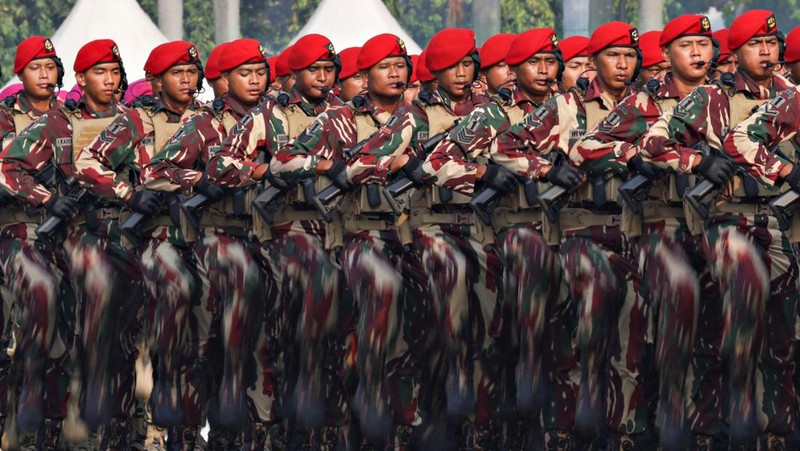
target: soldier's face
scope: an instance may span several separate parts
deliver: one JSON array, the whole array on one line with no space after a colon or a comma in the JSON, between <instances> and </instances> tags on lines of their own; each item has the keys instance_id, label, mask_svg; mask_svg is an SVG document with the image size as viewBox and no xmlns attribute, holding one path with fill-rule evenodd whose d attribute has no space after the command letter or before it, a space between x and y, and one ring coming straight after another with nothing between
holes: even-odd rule
<instances>
[{"instance_id":1,"label":"soldier's face","mask_svg":"<svg viewBox=\"0 0 800 451\"><path fill-rule=\"evenodd\" d=\"M352 100L355 96L366 93L367 89L367 78L365 74L361 72L357 72L357 73L340 82L340 92L339 97L346 102Z\"/></svg>"},{"instance_id":2,"label":"soldier's face","mask_svg":"<svg viewBox=\"0 0 800 451\"><path fill-rule=\"evenodd\" d=\"M674 76L691 84L699 83L705 80L713 54L713 46L711 38L698 36L685 36L677 39L664 48L662 53L666 61L671 64Z\"/></svg>"},{"instance_id":3,"label":"soldier's face","mask_svg":"<svg viewBox=\"0 0 800 451\"><path fill-rule=\"evenodd\" d=\"M449 68L435 73L440 88L444 90L453 100L458 101L462 100L469 96L471 90L476 68L472 57L467 56L453 66Z\"/></svg>"},{"instance_id":4,"label":"soldier's face","mask_svg":"<svg viewBox=\"0 0 800 451\"><path fill-rule=\"evenodd\" d=\"M614 93L622 93L626 88L626 84L633 76L637 63L637 54L634 49L625 47L610 47L603 50L593 57L597 68L597 75L604 88Z\"/></svg>"},{"instance_id":5,"label":"soldier's face","mask_svg":"<svg viewBox=\"0 0 800 451\"><path fill-rule=\"evenodd\" d=\"M18 75L23 85L24 90L31 98L36 100L49 99L53 94L57 80L57 67L55 61L50 58L33 59Z\"/></svg>"},{"instance_id":6,"label":"soldier's face","mask_svg":"<svg viewBox=\"0 0 800 451\"><path fill-rule=\"evenodd\" d=\"M159 76L157 80L158 90L162 95L179 104L189 105L192 102L196 91L199 78L199 70L197 66L193 64L184 64L171 67L164 73Z\"/></svg>"},{"instance_id":7,"label":"soldier's face","mask_svg":"<svg viewBox=\"0 0 800 451\"><path fill-rule=\"evenodd\" d=\"M209 84L212 88L215 97L218 97L228 92L229 88L227 79L221 77L217 79L209 82Z\"/></svg>"},{"instance_id":8,"label":"soldier's face","mask_svg":"<svg viewBox=\"0 0 800 451\"><path fill-rule=\"evenodd\" d=\"M643 85L651 79L655 77L661 79L663 79L664 76L670 68L670 63L666 62L660 62L662 63L655 64L642 69L640 78L641 80L641 84Z\"/></svg>"},{"instance_id":9,"label":"soldier's face","mask_svg":"<svg viewBox=\"0 0 800 451\"><path fill-rule=\"evenodd\" d=\"M296 78L295 86L303 96L313 100L322 100L327 96L327 92L332 89L335 81L335 67L334 63L330 61L320 60L301 70L293 72Z\"/></svg>"},{"instance_id":10,"label":"soldier's face","mask_svg":"<svg viewBox=\"0 0 800 451\"><path fill-rule=\"evenodd\" d=\"M499 88L515 80L516 76L509 66L505 62L501 62L489 68L486 72L486 78L487 88L490 93L496 93Z\"/></svg>"},{"instance_id":11,"label":"soldier's face","mask_svg":"<svg viewBox=\"0 0 800 451\"><path fill-rule=\"evenodd\" d=\"M386 98L396 98L403 94L405 88L405 84L409 78L409 67L404 57L390 57L382 60L372 67L367 72L367 80L370 93Z\"/></svg>"},{"instance_id":12,"label":"soldier's face","mask_svg":"<svg viewBox=\"0 0 800 451\"><path fill-rule=\"evenodd\" d=\"M289 92L294 86L296 82L296 78L294 74L282 76L276 78L276 82L277 86L276 90L278 91Z\"/></svg>"},{"instance_id":13,"label":"soldier's face","mask_svg":"<svg viewBox=\"0 0 800 451\"><path fill-rule=\"evenodd\" d=\"M76 73L76 80L87 98L96 105L107 106L115 101L116 89L120 87L121 75L119 63L105 63L96 65L85 71L80 73Z\"/></svg>"},{"instance_id":14,"label":"soldier's face","mask_svg":"<svg viewBox=\"0 0 800 451\"><path fill-rule=\"evenodd\" d=\"M542 100L552 92L551 86L558 75L558 58L552 53L542 52L534 55L530 58L518 65L514 67L519 88L530 98L537 102Z\"/></svg>"},{"instance_id":15,"label":"soldier's face","mask_svg":"<svg viewBox=\"0 0 800 451\"><path fill-rule=\"evenodd\" d=\"M254 63L239 66L230 71L223 74L222 78L226 79L228 84L229 93L246 106L254 106L259 100L261 95L266 89L268 78L267 69L264 63Z\"/></svg>"},{"instance_id":16,"label":"soldier's face","mask_svg":"<svg viewBox=\"0 0 800 451\"><path fill-rule=\"evenodd\" d=\"M583 76L592 80L596 74L594 62L587 56L579 56L566 61L565 69L562 75L562 86L565 91L570 89L576 82L579 77Z\"/></svg>"},{"instance_id":17,"label":"soldier's face","mask_svg":"<svg viewBox=\"0 0 800 451\"><path fill-rule=\"evenodd\" d=\"M416 97L419 94L421 86L419 81L408 84L406 89L403 94L405 103L411 103Z\"/></svg>"},{"instance_id":18,"label":"soldier's face","mask_svg":"<svg viewBox=\"0 0 800 451\"><path fill-rule=\"evenodd\" d=\"M791 77L792 81L797 85L800 80L800 61L798 61L787 65L787 68Z\"/></svg>"},{"instance_id":19,"label":"soldier's face","mask_svg":"<svg viewBox=\"0 0 800 451\"><path fill-rule=\"evenodd\" d=\"M779 42L775 36L765 36L751 39L736 51L738 62L738 67L745 71L746 74L756 81L765 81L770 79L777 63L779 55ZM774 65L767 67L769 63Z\"/></svg>"}]
</instances>

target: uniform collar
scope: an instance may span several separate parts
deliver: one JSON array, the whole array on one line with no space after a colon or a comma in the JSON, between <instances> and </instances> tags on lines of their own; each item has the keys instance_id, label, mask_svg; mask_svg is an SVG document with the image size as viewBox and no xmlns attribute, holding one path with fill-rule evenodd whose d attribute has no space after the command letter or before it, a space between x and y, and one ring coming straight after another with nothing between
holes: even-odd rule
<instances>
[{"instance_id":1,"label":"uniform collar","mask_svg":"<svg viewBox=\"0 0 800 451\"><path fill-rule=\"evenodd\" d=\"M762 99L769 99L775 96L779 92L789 88L789 86L785 79L775 74L772 75L772 80L769 87L765 88L756 83L752 78L745 74L743 70L737 68L735 74L734 88L736 92L750 92L755 98Z\"/></svg>"},{"instance_id":2,"label":"uniform collar","mask_svg":"<svg viewBox=\"0 0 800 451\"><path fill-rule=\"evenodd\" d=\"M85 116L92 118L105 118L112 117L116 115L125 111L125 109L120 103L115 101L109 109L104 111L96 111L89 108L88 104L85 99L85 96L81 96L81 97L77 104L77 108L83 112Z\"/></svg>"},{"instance_id":3,"label":"uniform collar","mask_svg":"<svg viewBox=\"0 0 800 451\"><path fill-rule=\"evenodd\" d=\"M222 111L230 111L234 117L238 118L242 118L247 114L250 109L242 104L242 103L229 93L225 93L222 97L224 104Z\"/></svg>"},{"instance_id":4,"label":"uniform collar","mask_svg":"<svg viewBox=\"0 0 800 451\"><path fill-rule=\"evenodd\" d=\"M613 110L618 102L614 99L610 93L603 89L599 82L598 77L595 77L588 86L584 95L583 100L585 102L591 101L597 99L601 102L606 109ZM623 98L628 95L634 92L636 90L631 86L626 87L626 92Z\"/></svg>"},{"instance_id":5,"label":"uniform collar","mask_svg":"<svg viewBox=\"0 0 800 451\"><path fill-rule=\"evenodd\" d=\"M26 92L23 90L18 93L17 98L17 102L15 102L14 107L15 110L23 113L27 113L32 112L37 116L46 112L44 111L39 111L34 109L31 101ZM53 96L50 103L50 108L58 107L60 103L57 96Z\"/></svg>"}]
</instances>

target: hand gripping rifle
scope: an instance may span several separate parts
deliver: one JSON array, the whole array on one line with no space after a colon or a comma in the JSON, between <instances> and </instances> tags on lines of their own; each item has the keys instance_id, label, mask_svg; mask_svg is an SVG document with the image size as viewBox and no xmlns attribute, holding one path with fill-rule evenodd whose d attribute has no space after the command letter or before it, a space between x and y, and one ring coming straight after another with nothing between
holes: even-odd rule
<instances>
[{"instance_id":1,"label":"hand gripping rifle","mask_svg":"<svg viewBox=\"0 0 800 451\"><path fill-rule=\"evenodd\" d=\"M479 193L475 194L469 204L470 207L482 222L487 225L491 225L493 212L501 200L506 194L493 188L485 188ZM539 196L537 180L518 177L522 185L524 194L526 201L529 205L535 205Z\"/></svg>"},{"instance_id":2,"label":"hand gripping rifle","mask_svg":"<svg viewBox=\"0 0 800 451\"><path fill-rule=\"evenodd\" d=\"M704 219L708 218L713 199L717 197L722 189L722 186L716 185L708 180L704 179L697 182L694 187L688 190L684 196L684 200ZM737 165L736 174L740 175L745 186L745 191L748 193L752 192L757 193L757 182L745 169ZM692 148L705 150L704 155L714 155L725 157L719 149L711 149L706 142L700 142Z\"/></svg>"},{"instance_id":3,"label":"hand gripping rifle","mask_svg":"<svg viewBox=\"0 0 800 451\"><path fill-rule=\"evenodd\" d=\"M54 215L52 215L43 221L36 229L37 238L39 238L48 243L55 243L55 233L59 227L64 222L64 218ZM75 177L71 176L64 181L65 189L65 195L74 199L75 201L80 202L87 197L87 191L79 185Z\"/></svg>"},{"instance_id":4,"label":"hand gripping rifle","mask_svg":"<svg viewBox=\"0 0 800 451\"><path fill-rule=\"evenodd\" d=\"M333 212L335 208L331 204L345 193L345 190L334 184L332 184L322 190L313 197L313 202L315 207L321 214L325 221L329 223L333 221ZM370 206L375 207L379 206L381 202L380 197L380 190L383 188L375 184L367 184L367 193ZM349 162L359 154L371 137L371 136L361 141L343 153L344 161Z\"/></svg>"}]
</instances>

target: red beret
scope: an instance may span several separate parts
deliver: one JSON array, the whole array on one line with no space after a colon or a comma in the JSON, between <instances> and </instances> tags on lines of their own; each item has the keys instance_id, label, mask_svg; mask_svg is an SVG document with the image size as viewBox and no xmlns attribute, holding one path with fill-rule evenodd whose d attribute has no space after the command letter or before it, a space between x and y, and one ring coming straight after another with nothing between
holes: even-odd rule
<instances>
[{"instance_id":1,"label":"red beret","mask_svg":"<svg viewBox=\"0 0 800 451\"><path fill-rule=\"evenodd\" d=\"M152 50L144 66L145 72L153 76L160 75L175 65L188 64L192 64L200 62L199 57L199 53L196 46L189 42L179 40L165 43L158 46Z\"/></svg>"},{"instance_id":2,"label":"red beret","mask_svg":"<svg viewBox=\"0 0 800 451\"><path fill-rule=\"evenodd\" d=\"M659 43L663 47L667 45L679 37L684 36L703 36L712 37L711 24L707 16L691 14L685 14L669 21L663 29Z\"/></svg>"},{"instance_id":3,"label":"red beret","mask_svg":"<svg viewBox=\"0 0 800 451\"><path fill-rule=\"evenodd\" d=\"M19 74L31 61L36 59L57 57L56 51L50 39L42 36L32 36L22 41L17 47L13 70L15 74Z\"/></svg>"},{"instance_id":4,"label":"red beret","mask_svg":"<svg viewBox=\"0 0 800 451\"><path fill-rule=\"evenodd\" d=\"M430 41L426 49L426 55L425 62L428 69L432 72L441 71L453 66L476 50L475 41L475 35L474 31L468 29L446 28L435 34Z\"/></svg>"},{"instance_id":5,"label":"red beret","mask_svg":"<svg viewBox=\"0 0 800 451\"><path fill-rule=\"evenodd\" d=\"M416 72L419 81L422 83L435 80L435 78L431 72L428 68L426 63L427 55L426 51L424 49L420 55L418 59L418 64L414 67L417 67Z\"/></svg>"},{"instance_id":6,"label":"red beret","mask_svg":"<svg viewBox=\"0 0 800 451\"><path fill-rule=\"evenodd\" d=\"M506 33L501 33L493 36L486 40L479 51L479 55L482 69L487 69L504 61L505 60L513 41L514 41L518 35Z\"/></svg>"},{"instance_id":7,"label":"red beret","mask_svg":"<svg viewBox=\"0 0 800 451\"><path fill-rule=\"evenodd\" d=\"M362 47L357 60L357 66L359 70L365 70L370 68L382 60L390 56L402 56L407 55L406 46L402 39L393 34L387 33L375 36L366 41Z\"/></svg>"},{"instance_id":8,"label":"red beret","mask_svg":"<svg viewBox=\"0 0 800 451\"><path fill-rule=\"evenodd\" d=\"M342 68L339 74L339 80L344 80L354 75L358 72L357 61L361 47L352 47L342 50L339 54Z\"/></svg>"},{"instance_id":9,"label":"red beret","mask_svg":"<svg viewBox=\"0 0 800 451\"><path fill-rule=\"evenodd\" d=\"M275 55L268 58L267 59L268 66L270 67L269 80L270 85L271 83L275 82L276 78L275 69L278 57L278 55Z\"/></svg>"},{"instance_id":10,"label":"red beret","mask_svg":"<svg viewBox=\"0 0 800 451\"><path fill-rule=\"evenodd\" d=\"M244 64L253 63L261 63L267 61L266 52L262 44L258 40L247 38L241 38L228 43L219 57L219 72L225 72Z\"/></svg>"},{"instance_id":11,"label":"red beret","mask_svg":"<svg viewBox=\"0 0 800 451\"><path fill-rule=\"evenodd\" d=\"M571 36L560 41L558 46L562 53L563 58L565 62L570 60L578 56L588 56L587 46L589 42L588 38L581 36Z\"/></svg>"},{"instance_id":12,"label":"red beret","mask_svg":"<svg viewBox=\"0 0 800 451\"><path fill-rule=\"evenodd\" d=\"M661 51L660 40L662 33L663 32L655 30L656 31L649 31L642 34L639 41L639 47L641 50L643 59L642 63L642 67L649 67L664 62L664 59Z\"/></svg>"},{"instance_id":13,"label":"red beret","mask_svg":"<svg viewBox=\"0 0 800 451\"><path fill-rule=\"evenodd\" d=\"M612 21L599 26L592 34L587 47L587 52L593 56L608 47L637 47L639 40L639 34L636 28L626 23L618 21Z\"/></svg>"},{"instance_id":14,"label":"red beret","mask_svg":"<svg viewBox=\"0 0 800 451\"><path fill-rule=\"evenodd\" d=\"M209 53L204 70L204 76L210 81L218 80L221 76L221 72L219 68L219 61L220 57L225 50L224 50L228 43L223 43L218 45Z\"/></svg>"},{"instance_id":15,"label":"red beret","mask_svg":"<svg viewBox=\"0 0 800 451\"><path fill-rule=\"evenodd\" d=\"M275 66L275 71L276 77L282 76L286 76L290 75L289 62L288 64L289 55L293 46L289 45L283 52L278 55Z\"/></svg>"},{"instance_id":16,"label":"red beret","mask_svg":"<svg viewBox=\"0 0 800 451\"><path fill-rule=\"evenodd\" d=\"M290 70L302 70L316 62L321 60L332 61L336 56L336 52L332 43L328 38L319 34L310 34L302 37L294 43L288 57L288 63Z\"/></svg>"},{"instance_id":17,"label":"red beret","mask_svg":"<svg viewBox=\"0 0 800 451\"><path fill-rule=\"evenodd\" d=\"M718 43L720 47L720 53L718 61L724 61L731 57L731 52L728 43L728 39L729 29L724 28L714 32L713 37Z\"/></svg>"},{"instance_id":18,"label":"red beret","mask_svg":"<svg viewBox=\"0 0 800 451\"><path fill-rule=\"evenodd\" d=\"M552 52L558 49L558 42L555 30L551 28L541 28L527 31L518 35L513 42L510 47L505 61L510 65L519 65L537 53L544 52Z\"/></svg>"},{"instance_id":19,"label":"red beret","mask_svg":"<svg viewBox=\"0 0 800 451\"><path fill-rule=\"evenodd\" d=\"M776 18L772 12L767 10L752 10L744 13L737 17L730 25L728 39L728 45L731 51L735 51L749 40L755 37L767 35L773 35L777 33L778 29Z\"/></svg>"},{"instance_id":20,"label":"red beret","mask_svg":"<svg viewBox=\"0 0 800 451\"><path fill-rule=\"evenodd\" d=\"M800 26L794 28L787 34L786 38L786 42L785 63L792 63L800 61Z\"/></svg>"},{"instance_id":21,"label":"red beret","mask_svg":"<svg viewBox=\"0 0 800 451\"><path fill-rule=\"evenodd\" d=\"M414 83L419 81L418 75L419 59L419 55L410 55L412 66L412 71L410 79L410 83Z\"/></svg>"},{"instance_id":22,"label":"red beret","mask_svg":"<svg viewBox=\"0 0 800 451\"><path fill-rule=\"evenodd\" d=\"M102 39L92 41L86 44L79 50L74 63L73 68L75 72L83 72L98 64L113 62L121 62L121 59L118 47L114 41L109 39Z\"/></svg>"}]
</instances>

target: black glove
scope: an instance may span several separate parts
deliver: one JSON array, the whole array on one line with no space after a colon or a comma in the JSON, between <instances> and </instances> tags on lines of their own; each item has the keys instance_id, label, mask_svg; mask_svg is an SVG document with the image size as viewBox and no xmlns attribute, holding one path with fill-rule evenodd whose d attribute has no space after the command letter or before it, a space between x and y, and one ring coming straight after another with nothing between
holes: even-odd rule
<instances>
[{"instance_id":1,"label":"black glove","mask_svg":"<svg viewBox=\"0 0 800 451\"><path fill-rule=\"evenodd\" d=\"M731 161L725 158L718 157L711 155L704 155L699 164L695 169L695 173L700 175L707 180L716 185L722 185L730 180L735 171L735 164Z\"/></svg>"},{"instance_id":2,"label":"black glove","mask_svg":"<svg viewBox=\"0 0 800 451\"><path fill-rule=\"evenodd\" d=\"M666 171L649 162L645 162L641 156L641 155L636 154L628 160L627 165L630 172L636 174L640 174L650 180L654 180L663 177L666 173Z\"/></svg>"},{"instance_id":3,"label":"black glove","mask_svg":"<svg viewBox=\"0 0 800 451\"><path fill-rule=\"evenodd\" d=\"M568 189L577 186L582 181L583 177L582 173L577 168L567 165L565 166L554 166L549 170L545 176L545 180L551 183Z\"/></svg>"},{"instance_id":4,"label":"black glove","mask_svg":"<svg viewBox=\"0 0 800 451\"><path fill-rule=\"evenodd\" d=\"M348 178L346 168L347 170L347 165L341 161L335 161L327 172L326 175L335 185L344 190L351 190L352 185Z\"/></svg>"},{"instance_id":5,"label":"black glove","mask_svg":"<svg viewBox=\"0 0 800 451\"><path fill-rule=\"evenodd\" d=\"M423 171L422 166L422 160L416 157L410 156L408 161L402 168L402 170L407 177L417 185L427 185L427 174Z\"/></svg>"},{"instance_id":6,"label":"black glove","mask_svg":"<svg viewBox=\"0 0 800 451\"><path fill-rule=\"evenodd\" d=\"M195 191L202 193L212 201L216 201L223 198L226 194L225 189L217 185L210 183L208 179L206 174L203 174L198 182L194 186Z\"/></svg>"},{"instance_id":7,"label":"black glove","mask_svg":"<svg viewBox=\"0 0 800 451\"><path fill-rule=\"evenodd\" d=\"M800 192L800 170L797 166L793 166L793 167L790 173L784 180L786 182L790 185L793 190Z\"/></svg>"},{"instance_id":8,"label":"black glove","mask_svg":"<svg viewBox=\"0 0 800 451\"><path fill-rule=\"evenodd\" d=\"M67 196L63 196L53 195L43 206L47 211L56 216L63 219L69 219L78 213L79 209L79 203L74 199Z\"/></svg>"},{"instance_id":9,"label":"black glove","mask_svg":"<svg viewBox=\"0 0 800 451\"><path fill-rule=\"evenodd\" d=\"M272 172L272 167L270 166L267 170L264 177L269 183L270 185L275 187L282 191L286 191L289 187L289 185L281 176L277 175Z\"/></svg>"},{"instance_id":10,"label":"black glove","mask_svg":"<svg viewBox=\"0 0 800 451\"><path fill-rule=\"evenodd\" d=\"M491 164L486 166L486 170L481 180L487 186L503 193L508 193L514 190L518 186L518 181L515 175L503 167L496 164Z\"/></svg>"},{"instance_id":11,"label":"black glove","mask_svg":"<svg viewBox=\"0 0 800 451\"><path fill-rule=\"evenodd\" d=\"M148 215L153 215L159 212L161 208L161 200L160 193L150 190L144 190L136 191L127 202L127 205L134 211Z\"/></svg>"}]
</instances>

